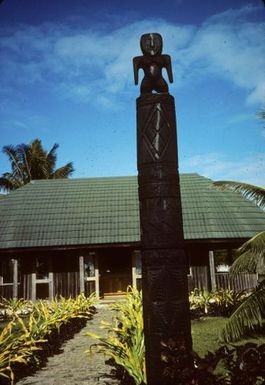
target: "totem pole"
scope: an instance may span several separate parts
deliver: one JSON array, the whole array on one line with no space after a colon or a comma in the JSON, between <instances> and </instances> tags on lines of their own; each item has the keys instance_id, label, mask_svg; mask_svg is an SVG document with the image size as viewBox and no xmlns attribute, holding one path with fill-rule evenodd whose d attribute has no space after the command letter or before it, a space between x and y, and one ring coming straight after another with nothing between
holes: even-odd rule
<instances>
[{"instance_id":1,"label":"totem pole","mask_svg":"<svg viewBox=\"0 0 265 385\"><path fill-rule=\"evenodd\" d=\"M173 79L170 55L162 55L162 38L160 34L152 33L142 35L140 43L143 55L133 58L135 84L138 84L138 72L141 68L145 73L140 87L141 94L137 99L137 154L141 233L143 306L146 355L147 385L162 385L170 383L165 374L166 349L170 346L189 354L191 350L191 340L187 278L188 268L184 248L184 243L178 165L174 98L168 92L168 86L161 73L164 67L172 84Z\"/></svg>"}]
</instances>

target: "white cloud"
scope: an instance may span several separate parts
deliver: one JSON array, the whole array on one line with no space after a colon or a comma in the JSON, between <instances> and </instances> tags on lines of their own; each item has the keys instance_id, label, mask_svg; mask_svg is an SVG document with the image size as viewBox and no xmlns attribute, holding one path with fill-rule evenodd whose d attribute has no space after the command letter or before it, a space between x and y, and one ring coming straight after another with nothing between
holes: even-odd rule
<instances>
[{"instance_id":1,"label":"white cloud","mask_svg":"<svg viewBox=\"0 0 265 385\"><path fill-rule=\"evenodd\" d=\"M140 54L139 39L142 33L156 31L163 34L165 45L165 52L170 54L176 68L174 88L185 85L189 82L202 81L209 73L230 81L240 88L248 92L247 103L258 103L263 102L265 94L265 56L264 23L247 21L247 17L256 10L251 6L235 10L229 10L221 14L210 17L206 22L199 27L173 24L162 20L144 20L135 22L109 32L95 25L87 29L73 29L66 25L47 23L37 26L29 26L25 25L16 31L9 30L0 40L2 76L5 81L2 86L13 84L15 89L20 85L46 83L64 97L68 97L78 102L91 102L90 93L92 93L94 101L106 100L108 96L112 101L116 94L123 95L133 90L132 57Z\"/></svg>"},{"instance_id":2,"label":"white cloud","mask_svg":"<svg viewBox=\"0 0 265 385\"><path fill-rule=\"evenodd\" d=\"M89 82L90 89L93 89L93 100L99 102L104 100L104 105L113 106L113 101L106 104L106 98L112 99L117 94L126 94L128 89L133 90L132 57L140 54L139 38L144 31L157 31L163 34L167 42L167 46L166 50L170 51L169 47L175 50L181 45L185 45L192 35L193 31L192 27L182 27L174 26L163 21L140 21L116 30L111 33L105 34L99 31L95 33L88 31L71 36L63 37L56 42L54 49L54 54L58 61L64 62L65 66L68 70L67 76L71 81L76 80L77 84L75 87L66 80L64 89L68 87L68 96L74 99L81 94L76 93L76 87L79 88L80 80L84 82ZM88 101L86 95L84 95L83 101ZM82 98L78 98L80 102Z\"/></svg>"},{"instance_id":3,"label":"white cloud","mask_svg":"<svg viewBox=\"0 0 265 385\"><path fill-rule=\"evenodd\" d=\"M253 103L259 103L264 101L265 75L265 58L264 54L265 48L264 31L265 23L256 23L247 21L242 18L244 12L232 10L225 13L226 19L223 14L209 19L197 32L192 42L184 52L183 65L189 66L191 72L200 68L201 76L211 73L225 79L232 81L236 86L249 92L248 102ZM231 14L230 18L227 16Z\"/></svg>"},{"instance_id":4,"label":"white cloud","mask_svg":"<svg viewBox=\"0 0 265 385\"><path fill-rule=\"evenodd\" d=\"M181 172L195 172L215 180L233 180L263 186L265 186L265 181L264 177L265 173L265 153L260 153L252 154L241 160L233 160L228 158L224 154L216 153L211 153L207 154L198 154L191 157L180 162L181 166Z\"/></svg>"}]
</instances>

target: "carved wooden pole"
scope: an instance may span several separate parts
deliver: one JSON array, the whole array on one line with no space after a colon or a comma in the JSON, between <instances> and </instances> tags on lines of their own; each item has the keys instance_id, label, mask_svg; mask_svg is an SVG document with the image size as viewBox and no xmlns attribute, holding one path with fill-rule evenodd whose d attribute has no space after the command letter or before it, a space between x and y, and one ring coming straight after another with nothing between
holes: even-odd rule
<instances>
[{"instance_id":1,"label":"carved wooden pole","mask_svg":"<svg viewBox=\"0 0 265 385\"><path fill-rule=\"evenodd\" d=\"M134 64L135 82L138 83L138 71L140 67L144 70L145 76L141 85L141 96L137 98L137 146L141 233L142 257L142 275L144 326L146 354L147 385L162 385L170 383L163 373L165 365L163 361L164 344L172 344L188 353L191 351L191 338L188 296L187 263L184 251L184 243L177 154L176 129L174 98L168 94L168 86L162 76L162 68L166 67L171 83L172 79L171 61L169 55L162 55L162 37L158 34L145 34L141 39L142 56L134 58ZM157 93L151 93L154 89Z\"/></svg>"}]
</instances>

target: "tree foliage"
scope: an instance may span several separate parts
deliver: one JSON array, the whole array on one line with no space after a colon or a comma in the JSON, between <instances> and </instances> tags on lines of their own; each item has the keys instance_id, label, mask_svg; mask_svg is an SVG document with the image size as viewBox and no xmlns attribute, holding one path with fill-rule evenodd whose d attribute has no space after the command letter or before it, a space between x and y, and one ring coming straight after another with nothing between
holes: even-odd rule
<instances>
[{"instance_id":1,"label":"tree foliage","mask_svg":"<svg viewBox=\"0 0 265 385\"><path fill-rule=\"evenodd\" d=\"M249 273L258 273L260 284L256 290L232 313L222 333L222 337L224 341L228 342L239 339L249 330L253 330L258 326L262 326L265 315L265 283L264 279L265 275L265 230L245 242L238 250L239 255L232 265L230 271L232 273L248 272ZM260 187L238 182L224 182L220 181L214 183L218 188L225 189L234 189L234 191L238 191L250 199L254 199L257 205L263 209L265 206L265 189Z\"/></svg>"},{"instance_id":2,"label":"tree foliage","mask_svg":"<svg viewBox=\"0 0 265 385\"><path fill-rule=\"evenodd\" d=\"M29 144L20 144L16 146L11 145L7 145L2 148L2 152L8 157L11 167L11 171L3 174L0 178L0 188L1 188L7 191L12 191L26 184L32 180L43 179L50 179L67 178L72 174L74 170L72 161L57 169L56 168L57 155L56 151L60 145L54 144L50 151L46 151L43 147L40 139L35 139Z\"/></svg>"},{"instance_id":3,"label":"tree foliage","mask_svg":"<svg viewBox=\"0 0 265 385\"><path fill-rule=\"evenodd\" d=\"M222 190L231 190L235 192L239 192L240 193L247 198L254 201L255 205L256 204L263 209L265 208L265 188L245 183L233 181L217 181L213 183L215 184L214 185Z\"/></svg>"},{"instance_id":4,"label":"tree foliage","mask_svg":"<svg viewBox=\"0 0 265 385\"><path fill-rule=\"evenodd\" d=\"M238 250L239 255L232 265L230 271L232 273L248 272L249 273L257 273L259 278L259 286L233 313L229 319L222 333L222 338L227 342L239 339L243 336L246 331L255 329L256 326L262 326L265 315L265 230L245 242ZM220 189L238 192L252 201L263 210L265 210L265 188L245 183L230 181L220 181L214 182L214 186ZM265 109L264 107L258 115L259 119L265 119Z\"/></svg>"},{"instance_id":5,"label":"tree foliage","mask_svg":"<svg viewBox=\"0 0 265 385\"><path fill-rule=\"evenodd\" d=\"M264 322L265 310L265 281L262 281L256 290L249 296L237 307L228 320L224 328L221 333L221 337L223 341L228 342L239 340L242 336L250 331L254 331L258 327L262 327Z\"/></svg>"},{"instance_id":6,"label":"tree foliage","mask_svg":"<svg viewBox=\"0 0 265 385\"><path fill-rule=\"evenodd\" d=\"M238 258L236 259L231 267L230 272L233 273L245 272L252 273L256 273L261 276L265 275L265 231L260 233L259 233L243 244L238 250L240 254Z\"/></svg>"}]
</instances>

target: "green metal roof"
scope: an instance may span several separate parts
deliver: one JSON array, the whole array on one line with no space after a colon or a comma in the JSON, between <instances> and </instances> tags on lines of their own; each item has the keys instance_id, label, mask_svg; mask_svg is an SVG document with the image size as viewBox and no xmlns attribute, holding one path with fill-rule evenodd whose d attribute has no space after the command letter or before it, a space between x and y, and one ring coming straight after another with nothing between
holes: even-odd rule
<instances>
[{"instance_id":1,"label":"green metal roof","mask_svg":"<svg viewBox=\"0 0 265 385\"><path fill-rule=\"evenodd\" d=\"M139 207L137 191L137 177L117 177L74 179L42 180L34 181L19 189L7 195L0 200L0 249L12 248L101 244L138 242L140 238L139 219ZM182 174L180 178L185 240L199 239L248 238L265 229L265 213L240 195L232 192L223 192L211 187L211 180L196 174Z\"/></svg>"}]
</instances>

